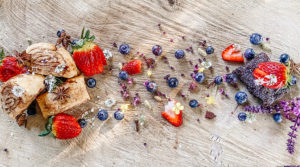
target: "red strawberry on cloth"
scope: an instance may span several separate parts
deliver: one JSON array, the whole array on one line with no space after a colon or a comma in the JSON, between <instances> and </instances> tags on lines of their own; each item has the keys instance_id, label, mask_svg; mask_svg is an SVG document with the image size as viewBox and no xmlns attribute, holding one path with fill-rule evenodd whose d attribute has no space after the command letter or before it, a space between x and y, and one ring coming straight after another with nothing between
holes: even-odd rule
<instances>
[{"instance_id":1,"label":"red strawberry on cloth","mask_svg":"<svg viewBox=\"0 0 300 167\"><path fill-rule=\"evenodd\" d=\"M132 75L136 74L141 73L141 70L142 64L141 60L133 60L131 61L125 65L123 66L122 71L126 71L129 75Z\"/></svg>"},{"instance_id":2,"label":"red strawberry on cloth","mask_svg":"<svg viewBox=\"0 0 300 167\"><path fill-rule=\"evenodd\" d=\"M235 44L233 44L231 45L222 52L222 56L223 60L227 61L242 62L244 61L243 53L240 50L240 49L239 45Z\"/></svg>"},{"instance_id":3,"label":"red strawberry on cloth","mask_svg":"<svg viewBox=\"0 0 300 167\"><path fill-rule=\"evenodd\" d=\"M262 85L266 87L274 89L278 89L288 85L288 84L291 80L291 77L289 73L289 68L287 67L283 64L275 62L262 62L264 63L260 63L256 66L258 66L253 72L253 76L254 76L256 80L255 81L257 84Z\"/></svg>"},{"instance_id":4,"label":"red strawberry on cloth","mask_svg":"<svg viewBox=\"0 0 300 167\"><path fill-rule=\"evenodd\" d=\"M90 37L90 31L88 30L86 31L84 36L84 27L81 35L81 39L78 41L73 45L72 44L73 52L73 57L76 64L79 69L87 76L92 76L103 72L103 66L107 65L107 63L104 55L102 50L101 50L99 46L94 43L93 42L95 38L95 36L94 35Z\"/></svg>"},{"instance_id":5,"label":"red strawberry on cloth","mask_svg":"<svg viewBox=\"0 0 300 167\"><path fill-rule=\"evenodd\" d=\"M182 125L183 121L182 117L182 113L184 108L180 103L173 100L169 101L168 102L165 106L165 110L166 111L162 112L162 116L167 120L173 125L176 127L178 127Z\"/></svg>"},{"instance_id":6,"label":"red strawberry on cloth","mask_svg":"<svg viewBox=\"0 0 300 167\"><path fill-rule=\"evenodd\" d=\"M75 117L72 116L64 113L61 113L50 117L48 122L46 125L46 130L44 130L40 136L45 136L51 133L55 138L60 139L70 139L78 136L81 132L81 128Z\"/></svg>"},{"instance_id":7,"label":"red strawberry on cloth","mask_svg":"<svg viewBox=\"0 0 300 167\"><path fill-rule=\"evenodd\" d=\"M4 51L2 50L0 54L0 81L5 82L11 78L19 74L25 73L27 70L27 69L24 65L18 64L18 59L15 57L5 57Z\"/></svg>"}]
</instances>

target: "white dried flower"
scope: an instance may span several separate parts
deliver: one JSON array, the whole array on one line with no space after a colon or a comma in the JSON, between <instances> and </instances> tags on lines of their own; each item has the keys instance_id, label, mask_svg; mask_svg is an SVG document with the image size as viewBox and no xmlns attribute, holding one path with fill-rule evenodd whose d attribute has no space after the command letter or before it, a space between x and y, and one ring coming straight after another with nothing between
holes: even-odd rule
<instances>
[{"instance_id":1,"label":"white dried flower","mask_svg":"<svg viewBox=\"0 0 300 167\"><path fill-rule=\"evenodd\" d=\"M116 104L116 100L114 98L110 98L105 101L105 105L110 108L111 107L115 105Z\"/></svg>"},{"instance_id":2,"label":"white dried flower","mask_svg":"<svg viewBox=\"0 0 300 167\"><path fill-rule=\"evenodd\" d=\"M47 85L48 91L49 92L51 92L55 87L56 80L54 76L50 75L48 76L47 76L45 80L45 84Z\"/></svg>"},{"instance_id":3,"label":"white dried flower","mask_svg":"<svg viewBox=\"0 0 300 167\"><path fill-rule=\"evenodd\" d=\"M14 86L12 90L12 93L17 97L22 97L23 93L24 93L24 89L22 87L18 86Z\"/></svg>"},{"instance_id":4,"label":"white dried flower","mask_svg":"<svg viewBox=\"0 0 300 167\"><path fill-rule=\"evenodd\" d=\"M152 108L152 107L148 100L146 100L145 99L144 104L147 108L151 110Z\"/></svg>"},{"instance_id":5,"label":"white dried flower","mask_svg":"<svg viewBox=\"0 0 300 167\"><path fill-rule=\"evenodd\" d=\"M60 65L56 66L55 71L57 73L61 73L63 70L64 72L64 70L66 66L67 65L62 64L58 64Z\"/></svg>"},{"instance_id":6,"label":"white dried flower","mask_svg":"<svg viewBox=\"0 0 300 167\"><path fill-rule=\"evenodd\" d=\"M112 53L108 50L106 49L102 51L104 52L103 53L106 59L107 60L108 60L113 57Z\"/></svg>"},{"instance_id":7,"label":"white dried flower","mask_svg":"<svg viewBox=\"0 0 300 167\"><path fill-rule=\"evenodd\" d=\"M209 68L212 66L212 63L207 61L204 61L200 64L203 66L208 69Z\"/></svg>"}]
</instances>

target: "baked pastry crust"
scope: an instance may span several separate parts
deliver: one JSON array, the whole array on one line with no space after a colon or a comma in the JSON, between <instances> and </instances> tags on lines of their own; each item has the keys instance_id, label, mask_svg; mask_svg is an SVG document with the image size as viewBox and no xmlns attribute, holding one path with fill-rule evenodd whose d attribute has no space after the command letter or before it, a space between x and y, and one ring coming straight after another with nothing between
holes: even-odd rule
<instances>
[{"instance_id":1,"label":"baked pastry crust","mask_svg":"<svg viewBox=\"0 0 300 167\"><path fill-rule=\"evenodd\" d=\"M45 77L41 75L21 74L10 79L6 82L4 82L0 89L0 100L1 108L4 112L8 113L11 118L16 119L18 115L21 115L29 106L35 99L45 88L45 86L44 81Z\"/></svg>"},{"instance_id":2,"label":"baked pastry crust","mask_svg":"<svg viewBox=\"0 0 300 167\"><path fill-rule=\"evenodd\" d=\"M58 77L71 78L75 76L79 75L79 70L78 70L74 61L71 55L67 50L62 47L57 49L55 45L47 43L37 43L31 45L26 49L26 53L31 55L30 68L32 72L44 75L52 75Z\"/></svg>"},{"instance_id":3,"label":"baked pastry crust","mask_svg":"<svg viewBox=\"0 0 300 167\"><path fill-rule=\"evenodd\" d=\"M60 86L56 88L53 92L47 92L41 95L36 99L40 108L44 118L48 118L50 116L67 111L86 102L86 101L90 100L90 97L87 91L83 75L81 75L76 77L69 79ZM59 98L61 97L58 96L59 90L64 90L64 97Z\"/></svg>"}]
</instances>

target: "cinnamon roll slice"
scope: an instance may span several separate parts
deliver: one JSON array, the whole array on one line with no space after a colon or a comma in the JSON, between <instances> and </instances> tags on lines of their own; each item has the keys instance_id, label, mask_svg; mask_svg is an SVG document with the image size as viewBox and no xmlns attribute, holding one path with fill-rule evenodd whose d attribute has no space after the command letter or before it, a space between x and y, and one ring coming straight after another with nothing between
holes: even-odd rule
<instances>
[{"instance_id":1,"label":"cinnamon roll slice","mask_svg":"<svg viewBox=\"0 0 300 167\"><path fill-rule=\"evenodd\" d=\"M68 51L62 47L57 49L55 45L46 43L37 43L32 45L31 45L26 49L26 53L31 55L31 59L30 66L31 71L38 74L47 75L51 75L59 77L70 78L71 78L78 75L79 74L79 70L78 70L74 61L72 57Z\"/></svg>"},{"instance_id":2,"label":"cinnamon roll slice","mask_svg":"<svg viewBox=\"0 0 300 167\"><path fill-rule=\"evenodd\" d=\"M81 75L67 80L61 85L57 87L51 92L47 92L37 97L37 101L43 115L43 117L47 118L50 116L55 115L59 113L67 111L73 108L82 104L90 99L90 97L87 91L83 75Z\"/></svg>"},{"instance_id":3,"label":"cinnamon roll slice","mask_svg":"<svg viewBox=\"0 0 300 167\"><path fill-rule=\"evenodd\" d=\"M44 79L46 79L42 75L20 74L3 83L3 84L0 88L0 103L2 111L8 113L10 117L17 120L20 126L21 125L22 125L20 118L22 118L24 114L23 115L24 112L40 93L42 91L45 89Z\"/></svg>"}]
</instances>

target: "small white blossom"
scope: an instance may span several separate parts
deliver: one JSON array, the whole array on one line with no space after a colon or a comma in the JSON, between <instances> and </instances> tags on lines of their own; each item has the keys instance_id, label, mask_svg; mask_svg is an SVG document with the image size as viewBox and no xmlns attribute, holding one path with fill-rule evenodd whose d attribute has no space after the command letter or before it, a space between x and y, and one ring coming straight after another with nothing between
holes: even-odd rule
<instances>
[{"instance_id":1,"label":"small white blossom","mask_svg":"<svg viewBox=\"0 0 300 167\"><path fill-rule=\"evenodd\" d=\"M62 64L58 64L60 65L56 66L55 71L57 73L61 73L63 70L64 72L64 70L66 66L67 65Z\"/></svg>"},{"instance_id":2,"label":"small white blossom","mask_svg":"<svg viewBox=\"0 0 300 167\"><path fill-rule=\"evenodd\" d=\"M14 86L12 90L12 93L17 97L22 97L23 93L24 93L24 89L22 87L18 86Z\"/></svg>"},{"instance_id":3,"label":"small white blossom","mask_svg":"<svg viewBox=\"0 0 300 167\"><path fill-rule=\"evenodd\" d=\"M113 55L112 54L109 50L105 49L104 48L103 53L105 57L107 61L108 60L111 58L112 58Z\"/></svg>"},{"instance_id":4,"label":"small white blossom","mask_svg":"<svg viewBox=\"0 0 300 167\"><path fill-rule=\"evenodd\" d=\"M203 66L208 69L209 68L212 66L212 63L207 61L204 61L200 64Z\"/></svg>"},{"instance_id":5,"label":"small white blossom","mask_svg":"<svg viewBox=\"0 0 300 167\"><path fill-rule=\"evenodd\" d=\"M110 98L105 101L105 105L110 108L111 107L115 105L116 104L116 100L112 98Z\"/></svg>"},{"instance_id":6,"label":"small white blossom","mask_svg":"<svg viewBox=\"0 0 300 167\"><path fill-rule=\"evenodd\" d=\"M48 76L47 76L45 80L45 84L47 85L48 91L49 92L51 92L55 87L56 80L54 76L50 75Z\"/></svg>"}]
</instances>

